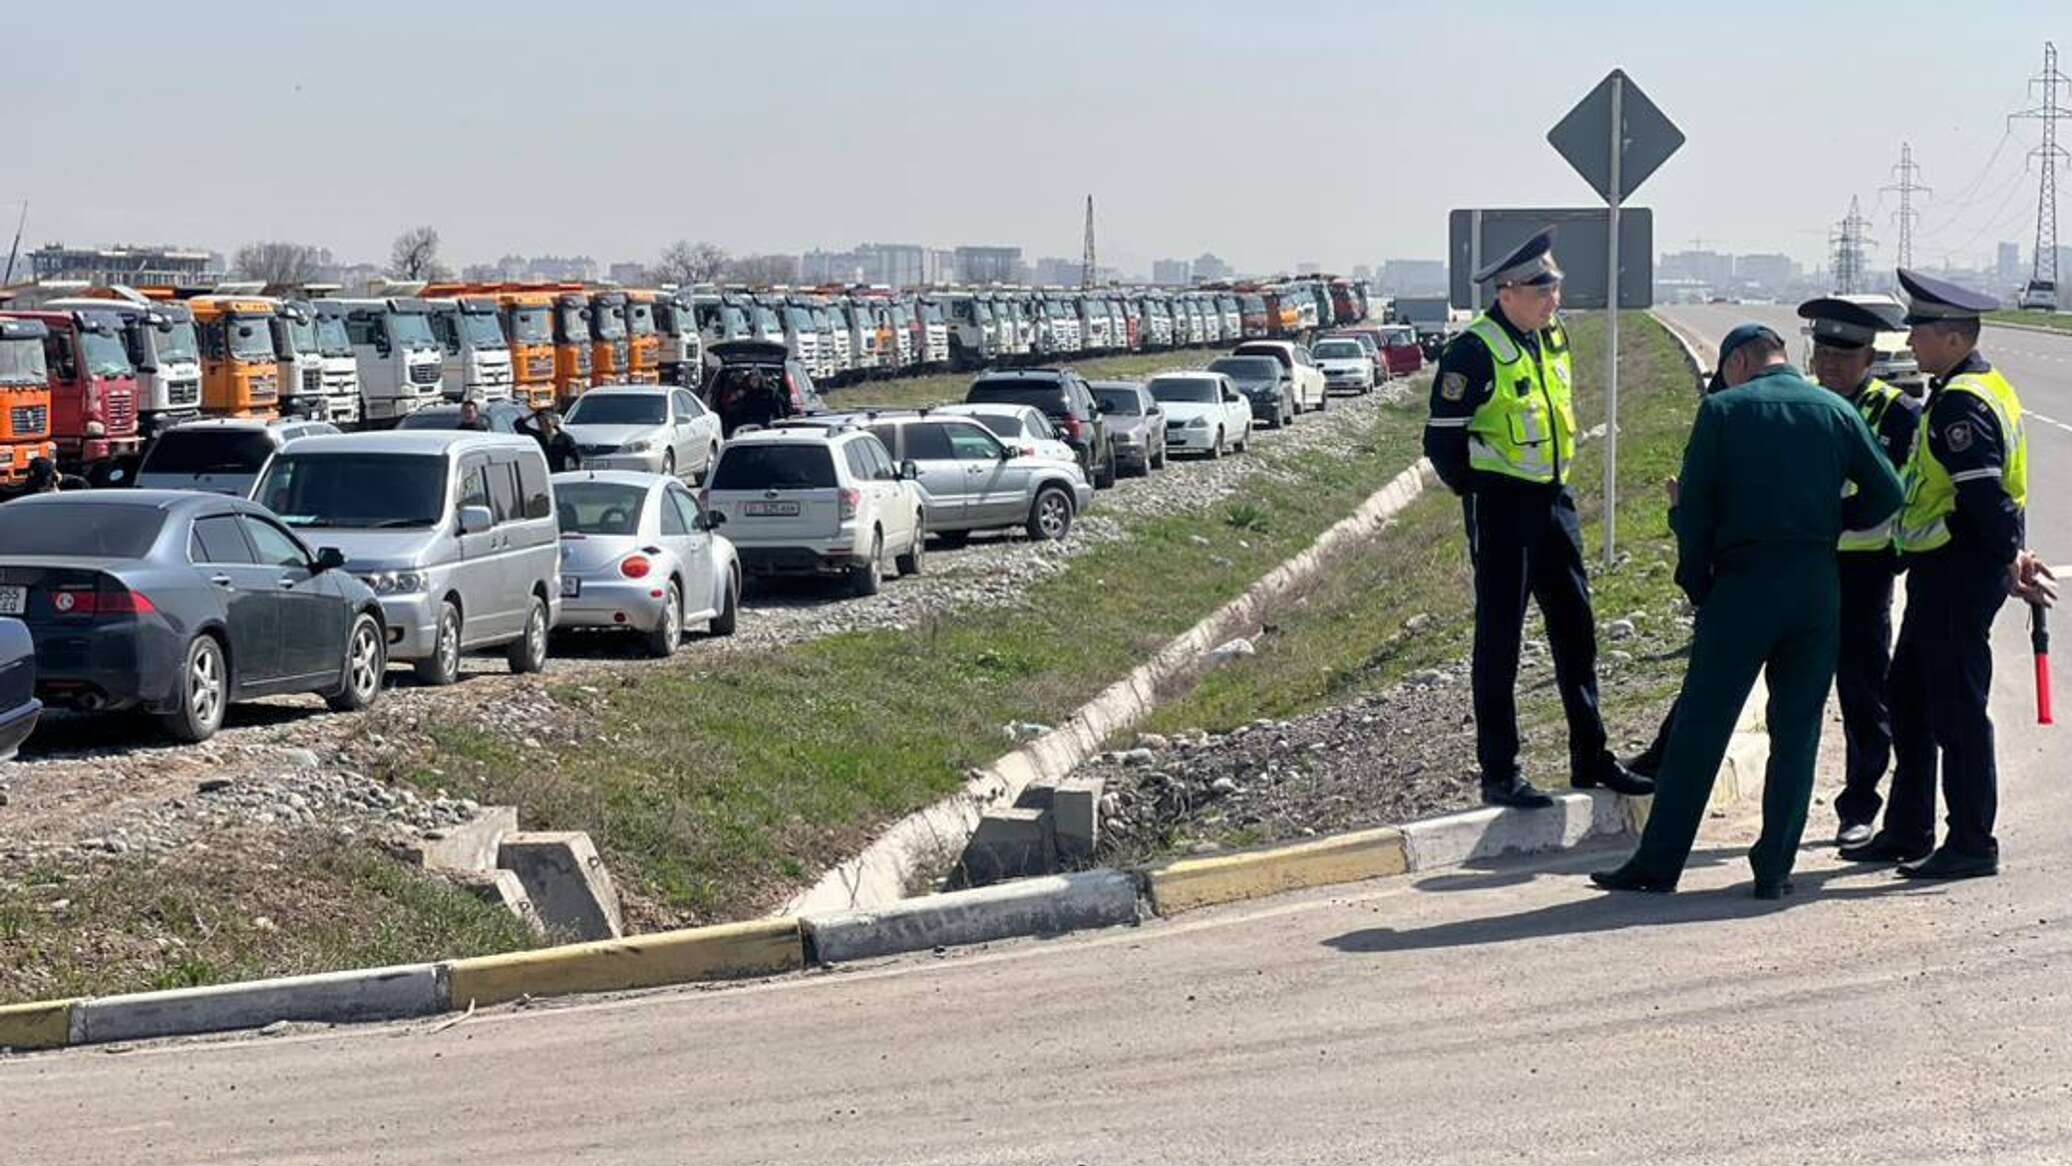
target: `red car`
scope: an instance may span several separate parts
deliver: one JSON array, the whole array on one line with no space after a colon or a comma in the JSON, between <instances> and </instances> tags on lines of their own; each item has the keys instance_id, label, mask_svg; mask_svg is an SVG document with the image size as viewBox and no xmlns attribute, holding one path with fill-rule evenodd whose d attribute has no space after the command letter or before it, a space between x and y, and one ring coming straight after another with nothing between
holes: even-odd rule
<instances>
[{"instance_id":1,"label":"red car","mask_svg":"<svg viewBox=\"0 0 2072 1166\"><path fill-rule=\"evenodd\" d=\"M1409 375L1420 370L1424 362L1423 353L1414 328L1408 325L1384 325L1378 331L1392 375L1401 376Z\"/></svg>"}]
</instances>

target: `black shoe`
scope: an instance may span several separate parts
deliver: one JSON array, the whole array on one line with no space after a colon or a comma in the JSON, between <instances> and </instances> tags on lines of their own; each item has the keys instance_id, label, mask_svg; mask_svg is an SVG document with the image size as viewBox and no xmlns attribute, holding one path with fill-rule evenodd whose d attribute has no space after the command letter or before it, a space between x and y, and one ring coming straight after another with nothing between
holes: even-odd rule
<instances>
[{"instance_id":1,"label":"black shoe","mask_svg":"<svg viewBox=\"0 0 2072 1166\"><path fill-rule=\"evenodd\" d=\"M1929 856L1933 848L1929 845L1912 846L1896 842L1883 832L1879 832L1863 845L1843 848L1837 854L1844 861L1863 863L1908 863L1917 862Z\"/></svg>"},{"instance_id":2,"label":"black shoe","mask_svg":"<svg viewBox=\"0 0 2072 1166\"><path fill-rule=\"evenodd\" d=\"M1553 807L1554 801L1550 795L1540 790L1521 777L1514 777L1507 783L1483 782L1481 788L1482 801L1486 805L1523 809L1539 809Z\"/></svg>"},{"instance_id":3,"label":"black shoe","mask_svg":"<svg viewBox=\"0 0 2072 1166\"><path fill-rule=\"evenodd\" d=\"M1572 787L1579 789L1588 789L1601 786L1619 794L1630 796L1646 796L1655 793L1655 783L1651 778L1638 775L1615 760L1607 760L1593 772L1586 774L1579 773L1572 778Z\"/></svg>"},{"instance_id":4,"label":"black shoe","mask_svg":"<svg viewBox=\"0 0 2072 1166\"><path fill-rule=\"evenodd\" d=\"M1772 881L1756 880L1752 896L1759 900L1780 900L1794 891L1794 884L1788 880L1776 880Z\"/></svg>"},{"instance_id":5,"label":"black shoe","mask_svg":"<svg viewBox=\"0 0 2072 1166\"><path fill-rule=\"evenodd\" d=\"M1998 875L1997 857L1988 857L1961 855L1944 848L1936 851L1924 860L1914 864L1900 866L1897 871L1900 877L1919 880L1945 880L1990 877Z\"/></svg>"},{"instance_id":6,"label":"black shoe","mask_svg":"<svg viewBox=\"0 0 2072 1166\"><path fill-rule=\"evenodd\" d=\"M1589 876L1593 883L1606 890L1654 893L1672 893L1676 887L1676 880L1665 880L1634 871L1629 863L1613 870L1594 872Z\"/></svg>"},{"instance_id":7,"label":"black shoe","mask_svg":"<svg viewBox=\"0 0 2072 1166\"><path fill-rule=\"evenodd\" d=\"M1632 774L1651 779L1658 777L1662 758L1659 753L1651 750L1637 755L1625 764L1625 768Z\"/></svg>"},{"instance_id":8,"label":"black shoe","mask_svg":"<svg viewBox=\"0 0 2072 1166\"><path fill-rule=\"evenodd\" d=\"M1845 821L1840 824L1835 837L1836 846L1844 850L1861 849L1874 839L1874 827L1869 822L1851 822Z\"/></svg>"}]
</instances>

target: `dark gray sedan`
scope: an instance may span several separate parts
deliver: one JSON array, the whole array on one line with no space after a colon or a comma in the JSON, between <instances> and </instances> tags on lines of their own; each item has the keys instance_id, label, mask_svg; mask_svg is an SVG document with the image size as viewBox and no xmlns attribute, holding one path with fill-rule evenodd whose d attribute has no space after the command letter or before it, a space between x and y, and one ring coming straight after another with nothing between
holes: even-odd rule
<instances>
[{"instance_id":1,"label":"dark gray sedan","mask_svg":"<svg viewBox=\"0 0 2072 1166\"><path fill-rule=\"evenodd\" d=\"M1090 383L1090 389L1107 424L1113 443L1118 470L1144 476L1154 469L1163 469L1167 462L1165 413L1159 403L1139 381L1098 381Z\"/></svg>"},{"instance_id":2,"label":"dark gray sedan","mask_svg":"<svg viewBox=\"0 0 2072 1166\"><path fill-rule=\"evenodd\" d=\"M377 699L386 662L387 631L374 593L346 570L337 549L312 552L265 508L241 499L182 491L90 490L29 496L0 506L0 614L21 619L35 644L37 695L48 703L86 710L141 709L158 717L170 735L187 742L206 739L220 727L228 703L269 695L314 691L339 712L366 708Z\"/></svg>"}]
</instances>

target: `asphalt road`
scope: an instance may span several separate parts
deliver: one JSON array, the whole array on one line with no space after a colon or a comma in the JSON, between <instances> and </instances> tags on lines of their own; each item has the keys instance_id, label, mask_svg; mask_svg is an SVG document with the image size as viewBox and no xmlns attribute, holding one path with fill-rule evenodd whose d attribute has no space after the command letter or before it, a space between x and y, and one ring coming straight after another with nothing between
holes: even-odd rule
<instances>
[{"instance_id":1,"label":"asphalt road","mask_svg":"<svg viewBox=\"0 0 2072 1166\"><path fill-rule=\"evenodd\" d=\"M2060 1162L2072 1160L2072 840L2058 731L2034 726L2024 626L2013 608L2001 620L1994 709L2002 746L2001 879L1917 888L1882 871L1843 868L1809 844L1791 900L1755 903L1741 856L1755 824L1749 812L1710 821L1682 893L1670 897L1598 895L1580 874L1623 857L1611 850L1301 895L1111 933L923 958L720 991L684 991L478 1015L464 1021L28 1057L0 1064L0 1110L8 1162L916 1162L933 1163L1462 1162ZM1988 343L2035 409L2072 420L2072 341L1994 333ZM2062 564L2072 546L2056 488L2037 490L2033 540ZM2039 481L2061 482L2072 436L2044 424L2031 437ZM1710 336L1759 309L1701 309L1686 321ZM1815 839L1833 823L1817 808Z\"/></svg>"}]
</instances>

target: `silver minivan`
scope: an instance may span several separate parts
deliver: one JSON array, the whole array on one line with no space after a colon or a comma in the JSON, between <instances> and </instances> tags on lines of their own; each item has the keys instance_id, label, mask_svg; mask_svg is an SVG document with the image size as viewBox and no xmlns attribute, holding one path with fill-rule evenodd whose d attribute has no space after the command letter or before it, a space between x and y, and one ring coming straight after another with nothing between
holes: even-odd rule
<instances>
[{"instance_id":1,"label":"silver minivan","mask_svg":"<svg viewBox=\"0 0 2072 1166\"><path fill-rule=\"evenodd\" d=\"M549 631L559 614L559 532L547 464L539 445L527 437L463 431L390 431L304 438L277 452L251 496L305 536L344 551L347 568L373 588L385 611L391 660L412 660L422 682L441 686L457 679L461 653L503 648L513 672L538 672L545 664Z\"/></svg>"}]
</instances>

